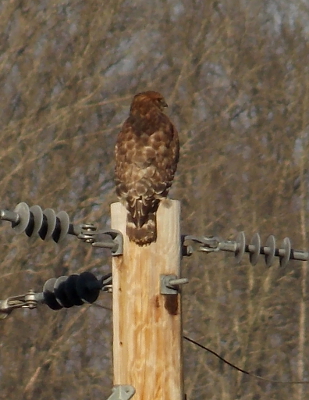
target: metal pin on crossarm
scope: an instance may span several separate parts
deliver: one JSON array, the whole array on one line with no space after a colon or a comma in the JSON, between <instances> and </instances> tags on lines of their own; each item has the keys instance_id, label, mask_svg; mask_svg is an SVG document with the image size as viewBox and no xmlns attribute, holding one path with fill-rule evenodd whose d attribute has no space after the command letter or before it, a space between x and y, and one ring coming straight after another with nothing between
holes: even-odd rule
<instances>
[{"instance_id":1,"label":"metal pin on crossarm","mask_svg":"<svg viewBox=\"0 0 309 400\"><path fill-rule=\"evenodd\" d=\"M19 214L13 211L1 210L0 211L0 219L3 220L8 221L15 225L19 223Z\"/></svg>"}]
</instances>

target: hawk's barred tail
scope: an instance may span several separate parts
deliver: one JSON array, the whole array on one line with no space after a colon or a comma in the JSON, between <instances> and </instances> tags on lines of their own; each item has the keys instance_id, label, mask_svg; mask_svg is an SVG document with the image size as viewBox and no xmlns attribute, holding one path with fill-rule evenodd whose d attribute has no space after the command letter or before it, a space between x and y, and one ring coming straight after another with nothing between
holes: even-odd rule
<instances>
[{"instance_id":1,"label":"hawk's barred tail","mask_svg":"<svg viewBox=\"0 0 309 400\"><path fill-rule=\"evenodd\" d=\"M157 237L156 216L153 212L147 215L147 220L141 227L137 227L133 221L129 212L127 218L127 223L126 232L129 238L129 240L134 242L140 246L147 245L151 243L156 241Z\"/></svg>"}]
</instances>

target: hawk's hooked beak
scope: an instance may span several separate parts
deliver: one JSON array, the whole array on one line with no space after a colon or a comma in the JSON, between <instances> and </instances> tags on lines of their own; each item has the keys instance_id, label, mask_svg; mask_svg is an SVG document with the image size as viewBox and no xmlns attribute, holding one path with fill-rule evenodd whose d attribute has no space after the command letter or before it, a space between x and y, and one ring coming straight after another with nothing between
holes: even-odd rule
<instances>
[{"instance_id":1,"label":"hawk's hooked beak","mask_svg":"<svg viewBox=\"0 0 309 400\"><path fill-rule=\"evenodd\" d=\"M161 102L162 107L167 108L168 106L168 104L164 101Z\"/></svg>"}]
</instances>

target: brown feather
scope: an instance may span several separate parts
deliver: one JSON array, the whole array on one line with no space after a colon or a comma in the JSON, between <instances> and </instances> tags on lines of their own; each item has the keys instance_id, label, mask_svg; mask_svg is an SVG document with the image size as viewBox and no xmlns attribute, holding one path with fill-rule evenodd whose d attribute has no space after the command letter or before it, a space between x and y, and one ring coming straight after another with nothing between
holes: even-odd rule
<instances>
[{"instance_id":1,"label":"brown feather","mask_svg":"<svg viewBox=\"0 0 309 400\"><path fill-rule=\"evenodd\" d=\"M129 117L124 123L121 131L118 136L115 150L116 162L115 174L116 192L121 201L125 204L128 211L127 232L129 239L140 245L145 245L155 241L157 236L156 227L156 213L161 199L166 197L173 180L179 157L179 145L178 134L174 126L166 115L161 111L167 106L163 97L157 92L150 91L137 94L132 101Z\"/></svg>"}]
</instances>

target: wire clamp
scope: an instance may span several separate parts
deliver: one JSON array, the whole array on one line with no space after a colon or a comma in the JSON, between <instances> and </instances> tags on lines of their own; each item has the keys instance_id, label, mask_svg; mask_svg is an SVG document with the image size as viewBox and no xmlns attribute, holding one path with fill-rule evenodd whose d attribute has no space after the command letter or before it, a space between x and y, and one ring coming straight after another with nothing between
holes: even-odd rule
<instances>
[{"instance_id":1,"label":"wire clamp","mask_svg":"<svg viewBox=\"0 0 309 400\"><path fill-rule=\"evenodd\" d=\"M37 303L41 300L38 296L40 295L36 293L32 290L29 290L26 294L15 296L8 297L8 298L4 300L0 300L0 319L5 319L14 309L21 308L26 308L33 309L37 307Z\"/></svg>"},{"instance_id":2,"label":"wire clamp","mask_svg":"<svg viewBox=\"0 0 309 400\"><path fill-rule=\"evenodd\" d=\"M94 247L106 248L110 249L113 256L122 255L123 253L123 237L120 231L111 229L109 230L99 230L92 224L82 224L80 233L77 237L83 241L90 244ZM98 235L104 235L109 237L102 241L98 241L97 238Z\"/></svg>"},{"instance_id":3,"label":"wire clamp","mask_svg":"<svg viewBox=\"0 0 309 400\"><path fill-rule=\"evenodd\" d=\"M221 240L217 237L212 236L208 237L204 236L197 237L199 236L186 235L185 237L184 235L183 245L185 248L189 248L192 250L188 253L188 251L182 253L185 255L190 255L193 251L194 250L192 246L188 246L188 241L190 241L194 243L197 243L199 246L197 250L198 251L209 253L218 252L220 249L220 242Z\"/></svg>"}]
</instances>

